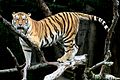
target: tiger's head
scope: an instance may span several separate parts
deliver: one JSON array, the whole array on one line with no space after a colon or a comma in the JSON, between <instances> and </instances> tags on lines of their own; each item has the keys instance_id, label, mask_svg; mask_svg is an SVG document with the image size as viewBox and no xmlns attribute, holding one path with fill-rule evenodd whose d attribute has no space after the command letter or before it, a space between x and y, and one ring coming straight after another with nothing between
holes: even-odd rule
<instances>
[{"instance_id":1,"label":"tiger's head","mask_svg":"<svg viewBox=\"0 0 120 80\"><path fill-rule=\"evenodd\" d=\"M13 15L12 24L19 33L24 33L25 35L30 27L30 21L29 21L31 14L29 13L27 14L23 12L16 12L18 13L13 12L12 17Z\"/></svg>"}]
</instances>

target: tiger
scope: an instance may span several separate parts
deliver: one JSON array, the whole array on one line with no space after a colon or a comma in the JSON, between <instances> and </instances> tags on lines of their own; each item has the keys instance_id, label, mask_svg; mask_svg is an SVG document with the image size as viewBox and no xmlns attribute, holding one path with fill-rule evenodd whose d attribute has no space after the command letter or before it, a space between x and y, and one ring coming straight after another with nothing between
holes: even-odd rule
<instances>
[{"instance_id":1,"label":"tiger","mask_svg":"<svg viewBox=\"0 0 120 80\"><path fill-rule=\"evenodd\" d=\"M75 41L76 36L80 27L80 21L83 20L97 21L97 22L101 23L105 30L108 30L109 27L107 25L105 21L101 18L94 15L84 14L86 13L74 12L60 12L56 14L52 15L38 21L31 18L31 14L30 13L20 12L16 12L18 13L13 12L12 17L13 15L12 24L17 31L21 33L26 35L26 36L34 45L40 49L43 47L47 47L52 45L52 44L57 42L61 40L62 40L63 44L62 45L64 49L64 55L56 60L60 62L65 62L69 60L72 60L78 51L79 47L77 45ZM27 71L26 69L30 66L31 62L31 51L32 51L30 47L21 39L23 38L19 38L20 43L22 47L25 56L26 64L26 65L24 69L24 79L22 80L26 79Z\"/></svg>"}]
</instances>

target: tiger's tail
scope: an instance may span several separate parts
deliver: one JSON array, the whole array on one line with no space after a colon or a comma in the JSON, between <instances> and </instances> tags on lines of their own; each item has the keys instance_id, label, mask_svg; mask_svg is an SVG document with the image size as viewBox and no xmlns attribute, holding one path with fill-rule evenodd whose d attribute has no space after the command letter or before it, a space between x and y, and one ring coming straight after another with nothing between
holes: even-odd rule
<instances>
[{"instance_id":1,"label":"tiger's tail","mask_svg":"<svg viewBox=\"0 0 120 80\"><path fill-rule=\"evenodd\" d=\"M108 31L109 31L109 28L107 24L106 25L106 20L105 22L102 18L95 16L91 15L92 19L92 21L96 21L102 24L103 27L104 25L104 29Z\"/></svg>"},{"instance_id":2,"label":"tiger's tail","mask_svg":"<svg viewBox=\"0 0 120 80\"><path fill-rule=\"evenodd\" d=\"M77 15L79 15L81 19L89 20L98 22L102 24L103 27L104 25L104 29L108 31L109 31L109 28L107 24L106 25L106 21L105 21L101 18L94 15L92 15L81 13L77 13ZM76 13L75 12L75 14L76 14Z\"/></svg>"}]
</instances>

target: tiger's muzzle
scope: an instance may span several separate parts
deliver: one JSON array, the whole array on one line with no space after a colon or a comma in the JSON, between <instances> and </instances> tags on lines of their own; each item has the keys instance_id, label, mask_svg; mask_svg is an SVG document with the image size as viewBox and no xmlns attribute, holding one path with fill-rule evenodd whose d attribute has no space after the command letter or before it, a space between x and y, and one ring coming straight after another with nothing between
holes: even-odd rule
<instances>
[{"instance_id":1,"label":"tiger's muzzle","mask_svg":"<svg viewBox=\"0 0 120 80\"><path fill-rule=\"evenodd\" d=\"M24 27L17 27L17 30L25 30Z\"/></svg>"}]
</instances>

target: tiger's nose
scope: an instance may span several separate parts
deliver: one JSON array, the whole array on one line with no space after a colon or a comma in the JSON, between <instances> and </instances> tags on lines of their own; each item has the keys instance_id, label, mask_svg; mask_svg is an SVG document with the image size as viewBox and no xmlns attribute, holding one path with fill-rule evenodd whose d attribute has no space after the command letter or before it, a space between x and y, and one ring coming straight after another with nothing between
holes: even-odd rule
<instances>
[{"instance_id":1,"label":"tiger's nose","mask_svg":"<svg viewBox=\"0 0 120 80\"><path fill-rule=\"evenodd\" d=\"M22 24L19 24L19 26L22 26Z\"/></svg>"}]
</instances>

